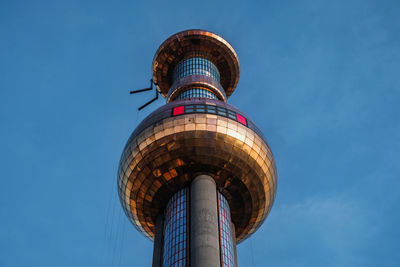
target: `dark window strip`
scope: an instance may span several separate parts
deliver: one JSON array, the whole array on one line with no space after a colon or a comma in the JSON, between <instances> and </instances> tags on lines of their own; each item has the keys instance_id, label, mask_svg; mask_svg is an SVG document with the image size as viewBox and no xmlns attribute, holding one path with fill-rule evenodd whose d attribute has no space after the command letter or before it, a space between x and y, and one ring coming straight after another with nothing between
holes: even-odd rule
<instances>
[{"instance_id":1,"label":"dark window strip","mask_svg":"<svg viewBox=\"0 0 400 267\"><path fill-rule=\"evenodd\" d=\"M247 119L243 116L239 114L232 110L217 106L202 104L195 104L191 105L186 105L175 107L172 110L172 116L177 116L187 114L199 113L208 114L219 115L233 120L239 122L239 123L248 127ZM240 120L237 119L240 118Z\"/></svg>"}]
</instances>

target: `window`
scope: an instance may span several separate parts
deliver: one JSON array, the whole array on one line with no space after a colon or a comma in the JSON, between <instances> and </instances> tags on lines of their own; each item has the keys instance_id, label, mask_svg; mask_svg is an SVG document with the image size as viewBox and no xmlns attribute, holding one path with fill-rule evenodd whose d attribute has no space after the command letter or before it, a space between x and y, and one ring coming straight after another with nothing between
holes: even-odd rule
<instances>
[{"instance_id":1,"label":"window","mask_svg":"<svg viewBox=\"0 0 400 267\"><path fill-rule=\"evenodd\" d=\"M226 113L226 109L222 107L219 107L218 105L217 110L217 114L225 117L227 116Z\"/></svg>"},{"instance_id":2,"label":"window","mask_svg":"<svg viewBox=\"0 0 400 267\"><path fill-rule=\"evenodd\" d=\"M186 261L187 224L187 187L174 194L167 204L165 211L164 234L163 261L163 267L181 267L186 266Z\"/></svg>"},{"instance_id":3,"label":"window","mask_svg":"<svg viewBox=\"0 0 400 267\"><path fill-rule=\"evenodd\" d=\"M228 114L228 117L231 119L236 120L237 118L236 117L236 113L230 110L227 110Z\"/></svg>"},{"instance_id":4,"label":"window","mask_svg":"<svg viewBox=\"0 0 400 267\"><path fill-rule=\"evenodd\" d=\"M247 123L247 119L243 116L239 114L232 110L227 109L223 107L211 105L199 104L195 104L197 105L190 105L174 107L172 110L172 116L176 116L184 114L197 113L201 113L216 114L222 116L227 117L240 123L248 127Z\"/></svg>"},{"instance_id":5,"label":"window","mask_svg":"<svg viewBox=\"0 0 400 267\"><path fill-rule=\"evenodd\" d=\"M173 80L175 81L184 77L192 75L202 75L210 77L219 82L220 80L220 74L216 66L210 61L206 59L199 57L193 57L185 59L178 63L174 70L173 76Z\"/></svg>"},{"instance_id":6,"label":"window","mask_svg":"<svg viewBox=\"0 0 400 267\"><path fill-rule=\"evenodd\" d=\"M214 106L209 105L205 106L207 107L207 113L216 114L216 107Z\"/></svg>"},{"instance_id":7,"label":"window","mask_svg":"<svg viewBox=\"0 0 400 267\"><path fill-rule=\"evenodd\" d=\"M179 94L175 99L176 100L184 99L189 98L195 98L193 97L203 98L218 99L216 95L212 92L204 88L191 88Z\"/></svg>"},{"instance_id":8,"label":"window","mask_svg":"<svg viewBox=\"0 0 400 267\"><path fill-rule=\"evenodd\" d=\"M218 196L219 218L219 222L220 230L219 228L220 238L220 246L221 244L220 250L222 263L221 266L224 267L235 267L234 263L235 261L233 243L232 232L231 225L230 210L228 203L224 196L218 192Z\"/></svg>"}]
</instances>

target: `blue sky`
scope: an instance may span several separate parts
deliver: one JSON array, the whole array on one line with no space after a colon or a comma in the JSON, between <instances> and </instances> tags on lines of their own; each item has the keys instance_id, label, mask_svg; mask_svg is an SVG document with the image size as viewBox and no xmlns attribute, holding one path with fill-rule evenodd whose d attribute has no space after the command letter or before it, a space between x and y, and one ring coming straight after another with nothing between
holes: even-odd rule
<instances>
[{"instance_id":1,"label":"blue sky","mask_svg":"<svg viewBox=\"0 0 400 267\"><path fill-rule=\"evenodd\" d=\"M140 121L155 108L164 104L162 99L139 113L136 108L153 97L152 93L130 96L128 91L148 86L153 55L160 44L173 33L190 28L203 28L220 34L233 45L241 62L241 77L236 91L229 100L256 122L267 138L276 158L278 173L278 190L275 204L267 220L253 236L238 246L239 266L283 266L398 266L400 259L399 247L400 155L400 89L400 3L396 1L349 0L327 1L298 0L293 1L203 1L1 1L0 6L0 122L0 158L2 173L0 184L0 266L151 266L152 243L138 233L122 213L116 194L116 172L120 154L129 135Z\"/></svg>"}]
</instances>

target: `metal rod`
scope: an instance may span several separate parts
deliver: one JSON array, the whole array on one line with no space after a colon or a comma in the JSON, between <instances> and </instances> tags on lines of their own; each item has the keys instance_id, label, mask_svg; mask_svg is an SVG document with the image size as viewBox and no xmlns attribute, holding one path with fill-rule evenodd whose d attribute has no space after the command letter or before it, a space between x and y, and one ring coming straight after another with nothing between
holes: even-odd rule
<instances>
[{"instance_id":1,"label":"metal rod","mask_svg":"<svg viewBox=\"0 0 400 267\"><path fill-rule=\"evenodd\" d=\"M141 93L139 92L149 91L153 89L152 87L148 88L142 89L130 91L130 94Z\"/></svg>"},{"instance_id":2,"label":"metal rod","mask_svg":"<svg viewBox=\"0 0 400 267\"><path fill-rule=\"evenodd\" d=\"M139 110L139 111L156 100L158 99L158 92L156 89L156 94L155 98L154 98L137 109Z\"/></svg>"},{"instance_id":3,"label":"metal rod","mask_svg":"<svg viewBox=\"0 0 400 267\"><path fill-rule=\"evenodd\" d=\"M130 91L130 94L141 93L139 92L149 91L153 89L153 79L150 79L150 87L148 88L136 90Z\"/></svg>"}]
</instances>

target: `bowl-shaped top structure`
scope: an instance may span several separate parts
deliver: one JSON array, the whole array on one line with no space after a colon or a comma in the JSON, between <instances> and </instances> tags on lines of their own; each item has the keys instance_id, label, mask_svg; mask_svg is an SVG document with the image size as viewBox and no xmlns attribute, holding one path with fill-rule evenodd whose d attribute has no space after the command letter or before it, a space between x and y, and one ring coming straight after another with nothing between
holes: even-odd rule
<instances>
[{"instance_id":1,"label":"bowl-shaped top structure","mask_svg":"<svg viewBox=\"0 0 400 267\"><path fill-rule=\"evenodd\" d=\"M270 149L261 132L249 118L237 109L230 105L218 100L202 99L172 101L161 107L149 115L133 132L126 145L120 161L119 174L119 196L126 213L136 227L152 240L154 236L154 227L156 216L162 212L169 198L180 189L190 184L191 180L200 174L207 174L213 177L216 182L218 189L227 199L231 210L231 217L236 229L237 242L241 241L255 231L263 222L272 206L276 190L276 170L274 160Z\"/></svg>"},{"instance_id":2,"label":"bowl-shaped top structure","mask_svg":"<svg viewBox=\"0 0 400 267\"><path fill-rule=\"evenodd\" d=\"M182 60L186 58L201 54L201 57L209 60L215 64L220 73L220 82L225 91L227 98L233 93L238 82L240 74L240 64L236 53L230 44L224 39L216 34L203 30L186 30L173 35L161 44L156 53L153 60L153 79L156 84L161 94L165 97L173 84L173 71L176 65Z\"/></svg>"}]
</instances>

